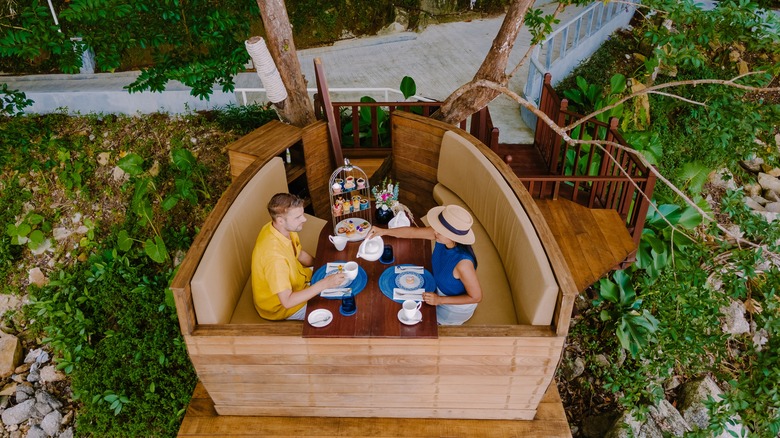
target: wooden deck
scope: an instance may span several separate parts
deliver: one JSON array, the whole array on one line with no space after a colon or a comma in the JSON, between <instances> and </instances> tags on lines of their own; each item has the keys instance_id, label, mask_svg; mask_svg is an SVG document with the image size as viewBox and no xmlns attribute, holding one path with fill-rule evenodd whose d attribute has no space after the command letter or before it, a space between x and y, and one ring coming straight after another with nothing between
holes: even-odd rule
<instances>
[{"instance_id":1,"label":"wooden deck","mask_svg":"<svg viewBox=\"0 0 780 438\"><path fill-rule=\"evenodd\" d=\"M548 199L541 200L537 199L537 203L559 245L565 259L569 266L577 288L581 292L626 259L629 254L635 250L635 245L625 226L625 222L614 210L598 209L590 209L565 199L552 200Z\"/></svg>"},{"instance_id":2,"label":"wooden deck","mask_svg":"<svg viewBox=\"0 0 780 438\"><path fill-rule=\"evenodd\" d=\"M314 417L264 417L218 416L211 399L203 386L198 382L179 431L178 437L345 437L476 437L572 437L556 384L552 381L538 408L536 419L528 421L492 420L458 420L424 419Z\"/></svg>"}]
</instances>

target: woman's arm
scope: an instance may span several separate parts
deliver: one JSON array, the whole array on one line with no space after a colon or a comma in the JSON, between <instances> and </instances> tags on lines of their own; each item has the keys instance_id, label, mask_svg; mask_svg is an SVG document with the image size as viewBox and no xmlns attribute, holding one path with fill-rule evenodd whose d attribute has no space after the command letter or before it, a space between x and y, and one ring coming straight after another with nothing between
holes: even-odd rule
<instances>
[{"instance_id":1,"label":"woman's arm","mask_svg":"<svg viewBox=\"0 0 780 438\"><path fill-rule=\"evenodd\" d=\"M466 290L466 294L455 296L441 296L434 292L427 292L423 294L423 298L426 303L430 305L449 304L469 304L482 302L482 292L472 260L461 260L456 266L453 271L453 276L460 279L463 283Z\"/></svg>"},{"instance_id":2,"label":"woman's arm","mask_svg":"<svg viewBox=\"0 0 780 438\"><path fill-rule=\"evenodd\" d=\"M404 227L388 229L373 227L368 237L383 236L388 236L400 238L420 239L435 240L435 235L433 229L429 227Z\"/></svg>"}]
</instances>

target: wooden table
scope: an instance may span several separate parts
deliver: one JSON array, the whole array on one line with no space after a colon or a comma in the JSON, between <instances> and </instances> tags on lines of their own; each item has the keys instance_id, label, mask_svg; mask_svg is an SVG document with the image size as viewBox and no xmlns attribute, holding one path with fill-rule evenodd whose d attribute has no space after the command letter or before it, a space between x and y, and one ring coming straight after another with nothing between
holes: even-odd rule
<instances>
[{"instance_id":1,"label":"wooden table","mask_svg":"<svg viewBox=\"0 0 780 438\"><path fill-rule=\"evenodd\" d=\"M438 333L435 307L423 303L421 310L423 317L420 323L409 326L399 322L397 315L402 305L394 301L384 295L379 287L378 280L384 270L395 265L404 263L420 265L431 271L431 246L429 241L418 239L400 239L383 235L384 242L393 246L395 261L392 265L385 265L378 261L370 262L356 256L360 242L349 242L343 251L337 251L328 239L333 229L326 225L320 233L315 265L315 270L329 262L338 261L356 261L366 272L368 279L366 287L355 296L357 311L354 315L346 317L339 313L340 299L328 299L317 296L308 302L307 315L314 310L322 308L328 309L334 315L334 321L325 327L315 328L304 321L303 337L370 337L393 338L438 338Z\"/></svg>"}]
</instances>

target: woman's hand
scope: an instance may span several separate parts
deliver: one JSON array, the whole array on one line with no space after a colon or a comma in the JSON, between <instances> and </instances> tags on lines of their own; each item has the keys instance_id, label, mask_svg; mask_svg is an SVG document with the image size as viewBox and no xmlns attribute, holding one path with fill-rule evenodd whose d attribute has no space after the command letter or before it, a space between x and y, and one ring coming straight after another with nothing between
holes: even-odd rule
<instances>
[{"instance_id":1,"label":"woman's hand","mask_svg":"<svg viewBox=\"0 0 780 438\"><path fill-rule=\"evenodd\" d=\"M379 236L383 236L388 234L388 229L381 228L374 226L369 233L367 237L367 238L371 238Z\"/></svg>"},{"instance_id":2,"label":"woman's hand","mask_svg":"<svg viewBox=\"0 0 780 438\"><path fill-rule=\"evenodd\" d=\"M438 294L431 292L427 292L423 293L423 300L426 304L430 305L435 306L439 304L439 298Z\"/></svg>"}]
</instances>

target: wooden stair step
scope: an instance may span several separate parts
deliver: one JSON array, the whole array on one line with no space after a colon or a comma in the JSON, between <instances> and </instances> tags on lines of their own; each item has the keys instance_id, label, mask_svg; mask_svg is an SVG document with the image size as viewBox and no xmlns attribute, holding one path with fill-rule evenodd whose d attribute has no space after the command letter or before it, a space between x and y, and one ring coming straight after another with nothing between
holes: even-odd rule
<instances>
[{"instance_id":1,"label":"wooden stair step","mask_svg":"<svg viewBox=\"0 0 780 438\"><path fill-rule=\"evenodd\" d=\"M635 248L634 242L625 226L625 222L616 211L604 209L590 209L565 199L537 199L536 202L543 214L568 264L578 290L583 291L621 263Z\"/></svg>"}]
</instances>

